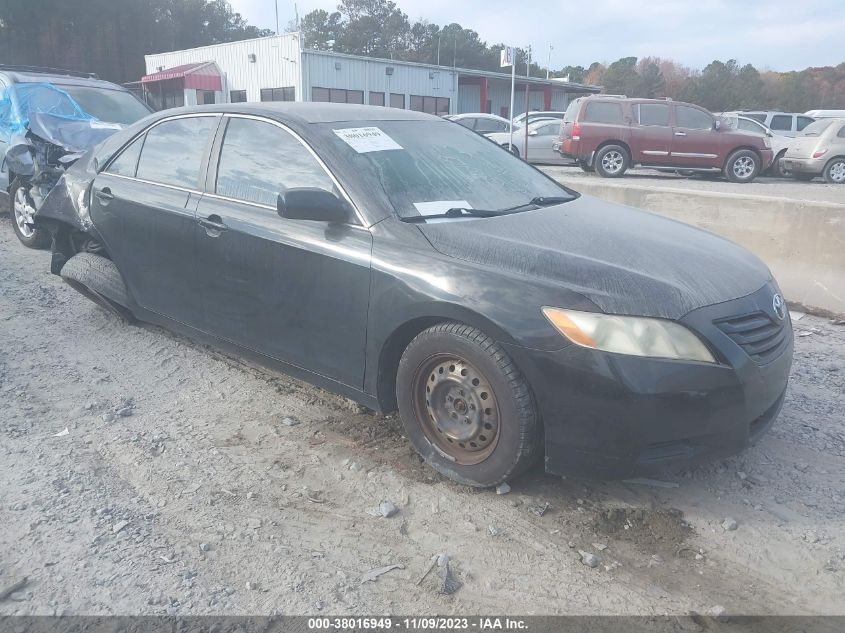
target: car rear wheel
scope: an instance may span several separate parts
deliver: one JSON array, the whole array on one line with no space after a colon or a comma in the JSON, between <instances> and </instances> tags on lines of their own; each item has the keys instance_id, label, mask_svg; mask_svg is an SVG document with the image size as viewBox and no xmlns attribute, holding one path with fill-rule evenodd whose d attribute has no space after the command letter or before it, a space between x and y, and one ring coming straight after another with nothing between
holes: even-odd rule
<instances>
[{"instance_id":1,"label":"car rear wheel","mask_svg":"<svg viewBox=\"0 0 845 633\"><path fill-rule=\"evenodd\" d=\"M841 157L837 157L828 162L824 171L824 178L827 183L832 184L845 184L845 158Z\"/></svg>"},{"instance_id":2,"label":"car rear wheel","mask_svg":"<svg viewBox=\"0 0 845 633\"><path fill-rule=\"evenodd\" d=\"M515 156L519 157L520 155L518 148L514 145L503 144L501 147Z\"/></svg>"},{"instance_id":3,"label":"car rear wheel","mask_svg":"<svg viewBox=\"0 0 845 633\"><path fill-rule=\"evenodd\" d=\"M414 447L427 463L444 475L461 483L478 487L493 486L516 476L533 464L540 453L540 425L535 403L525 379L501 346L478 329L451 321L434 326L420 333L407 347L400 361L397 377L397 399L404 426Z\"/></svg>"},{"instance_id":4,"label":"car rear wheel","mask_svg":"<svg viewBox=\"0 0 845 633\"><path fill-rule=\"evenodd\" d=\"M49 234L45 229L35 225L33 217L36 210L30 191L30 186L26 183L17 180L13 185L10 192L10 212L11 222L15 233L21 243L30 248L37 249L44 249L50 246L51 239Z\"/></svg>"},{"instance_id":5,"label":"car rear wheel","mask_svg":"<svg viewBox=\"0 0 845 633\"><path fill-rule=\"evenodd\" d=\"M625 173L629 166L630 162L626 149L619 145L608 145L599 149L596 155L594 164L596 172L601 176L609 178L620 177Z\"/></svg>"},{"instance_id":6,"label":"car rear wheel","mask_svg":"<svg viewBox=\"0 0 845 633\"><path fill-rule=\"evenodd\" d=\"M732 182L741 183L747 183L753 181L759 173L761 165L760 157L754 152L750 150L737 150L730 155L725 165L724 172L727 179Z\"/></svg>"}]
</instances>

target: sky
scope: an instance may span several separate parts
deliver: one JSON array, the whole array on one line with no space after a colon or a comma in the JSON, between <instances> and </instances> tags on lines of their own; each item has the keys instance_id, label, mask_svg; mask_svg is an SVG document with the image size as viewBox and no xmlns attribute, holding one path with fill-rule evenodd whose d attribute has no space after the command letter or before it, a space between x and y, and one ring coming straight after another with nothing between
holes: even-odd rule
<instances>
[{"instance_id":1,"label":"sky","mask_svg":"<svg viewBox=\"0 0 845 633\"><path fill-rule=\"evenodd\" d=\"M453 22L474 30L489 44L502 42L515 46L532 46L534 59L542 66L546 65L551 43L551 69L570 65L589 66L593 61L610 62L625 56L670 58L692 68L702 68L715 59L737 59L741 64L750 63L760 69L783 71L845 63L845 2L838 0L593 0L586 2L567 0L393 0L413 21L424 19L441 26ZM230 4L250 23L260 27L275 29L275 0L229 0ZM337 0L297 0L300 17L314 9L336 10ZM294 1L278 0L281 31L294 17Z\"/></svg>"}]
</instances>

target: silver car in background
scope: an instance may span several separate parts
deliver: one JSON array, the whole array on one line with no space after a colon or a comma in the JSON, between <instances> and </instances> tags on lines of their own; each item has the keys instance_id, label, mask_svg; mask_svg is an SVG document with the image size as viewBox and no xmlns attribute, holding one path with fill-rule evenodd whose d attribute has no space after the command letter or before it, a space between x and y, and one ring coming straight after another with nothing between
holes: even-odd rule
<instances>
[{"instance_id":1,"label":"silver car in background","mask_svg":"<svg viewBox=\"0 0 845 633\"><path fill-rule=\"evenodd\" d=\"M486 113L462 113L464 114L448 115L444 119L450 120L478 133L484 135L499 132L508 132L510 129L510 122L506 119L497 115Z\"/></svg>"},{"instance_id":2,"label":"silver car in background","mask_svg":"<svg viewBox=\"0 0 845 633\"><path fill-rule=\"evenodd\" d=\"M782 160L782 169L797 179L808 181L818 176L823 177L826 182L832 184L845 184L845 118L819 119L805 128L799 137L794 139Z\"/></svg>"},{"instance_id":3,"label":"silver car in background","mask_svg":"<svg viewBox=\"0 0 845 633\"><path fill-rule=\"evenodd\" d=\"M540 119L529 123L527 127L527 143L528 147L527 162L545 164L571 164L570 160L562 157L555 146L559 139L561 119ZM523 155L525 150L526 132L525 128L515 126L513 134L513 146L509 148L510 134L506 132L490 134L486 134L485 136L505 149L509 149L516 156L525 158Z\"/></svg>"}]
</instances>

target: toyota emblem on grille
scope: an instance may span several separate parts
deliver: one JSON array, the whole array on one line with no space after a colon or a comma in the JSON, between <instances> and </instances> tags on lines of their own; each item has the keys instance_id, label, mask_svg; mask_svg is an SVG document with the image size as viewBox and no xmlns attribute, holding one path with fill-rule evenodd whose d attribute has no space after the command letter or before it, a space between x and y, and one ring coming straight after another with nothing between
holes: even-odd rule
<instances>
[{"instance_id":1,"label":"toyota emblem on grille","mask_svg":"<svg viewBox=\"0 0 845 633\"><path fill-rule=\"evenodd\" d=\"M786 314L784 301L780 294L776 294L773 296L772 305L773 309L777 317L781 320L785 319Z\"/></svg>"}]
</instances>

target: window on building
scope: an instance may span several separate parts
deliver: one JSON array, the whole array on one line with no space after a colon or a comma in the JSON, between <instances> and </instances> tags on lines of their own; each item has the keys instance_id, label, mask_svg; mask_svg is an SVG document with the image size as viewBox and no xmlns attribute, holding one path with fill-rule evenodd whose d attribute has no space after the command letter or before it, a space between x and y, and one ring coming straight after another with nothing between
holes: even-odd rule
<instances>
[{"instance_id":1,"label":"window on building","mask_svg":"<svg viewBox=\"0 0 845 633\"><path fill-rule=\"evenodd\" d=\"M247 94L246 90L231 90L230 93L230 103L241 103L247 101Z\"/></svg>"},{"instance_id":2,"label":"window on building","mask_svg":"<svg viewBox=\"0 0 845 633\"><path fill-rule=\"evenodd\" d=\"M263 102L286 101L295 101L295 87L289 86L290 87L272 88L264 88L260 90L260 100Z\"/></svg>"},{"instance_id":3,"label":"window on building","mask_svg":"<svg viewBox=\"0 0 845 633\"><path fill-rule=\"evenodd\" d=\"M215 92L208 90L196 90L197 105L214 104L215 102Z\"/></svg>"},{"instance_id":4,"label":"window on building","mask_svg":"<svg viewBox=\"0 0 845 633\"><path fill-rule=\"evenodd\" d=\"M588 103L584 117L584 122L590 122L608 124L623 124L623 119L622 104L613 102L593 102Z\"/></svg>"},{"instance_id":5,"label":"window on building","mask_svg":"<svg viewBox=\"0 0 845 633\"><path fill-rule=\"evenodd\" d=\"M205 116L174 119L155 126L147 132L137 169L137 178L153 182L195 189L199 189L199 173L201 161L209 141L218 121L217 116Z\"/></svg>"},{"instance_id":6,"label":"window on building","mask_svg":"<svg viewBox=\"0 0 845 633\"><path fill-rule=\"evenodd\" d=\"M428 96L410 95L410 110L424 112L431 114L445 115L449 113L449 98Z\"/></svg>"},{"instance_id":7,"label":"window on building","mask_svg":"<svg viewBox=\"0 0 845 633\"><path fill-rule=\"evenodd\" d=\"M136 176L136 170L143 142L144 136L142 135L126 148L122 152L109 166L106 170L108 173L125 176L132 177Z\"/></svg>"},{"instance_id":8,"label":"window on building","mask_svg":"<svg viewBox=\"0 0 845 633\"><path fill-rule=\"evenodd\" d=\"M770 129L780 131L791 131L792 125L792 115L774 115L771 120Z\"/></svg>"},{"instance_id":9,"label":"window on building","mask_svg":"<svg viewBox=\"0 0 845 633\"><path fill-rule=\"evenodd\" d=\"M380 92L369 92L369 104L377 106L385 106L385 97L384 93Z\"/></svg>"},{"instance_id":10,"label":"window on building","mask_svg":"<svg viewBox=\"0 0 845 633\"><path fill-rule=\"evenodd\" d=\"M299 141L286 131L266 122L237 118L231 118L228 124L223 142L216 183L216 194L231 198L275 207L279 194L287 189L297 187L314 187L332 191L334 187L333 182L324 169Z\"/></svg>"},{"instance_id":11,"label":"window on building","mask_svg":"<svg viewBox=\"0 0 845 633\"><path fill-rule=\"evenodd\" d=\"M646 126L658 126L669 127L669 104L664 104L644 103L637 106L637 113L640 124Z\"/></svg>"},{"instance_id":12,"label":"window on building","mask_svg":"<svg viewBox=\"0 0 845 633\"><path fill-rule=\"evenodd\" d=\"M312 90L312 101L317 102L347 103L356 104L364 104L364 95L363 91L357 90L335 89L314 87Z\"/></svg>"},{"instance_id":13,"label":"window on building","mask_svg":"<svg viewBox=\"0 0 845 633\"><path fill-rule=\"evenodd\" d=\"M699 109L687 106L676 105L676 123L678 127L688 129L699 129L708 130L713 128L713 120L711 115L704 111Z\"/></svg>"},{"instance_id":14,"label":"window on building","mask_svg":"<svg viewBox=\"0 0 845 633\"><path fill-rule=\"evenodd\" d=\"M145 94L147 102L157 111L177 107L185 106L184 91L181 80L167 80L144 85Z\"/></svg>"},{"instance_id":15,"label":"window on building","mask_svg":"<svg viewBox=\"0 0 845 633\"><path fill-rule=\"evenodd\" d=\"M390 107L395 108L401 109L405 109L405 94L391 93L390 98Z\"/></svg>"}]
</instances>

